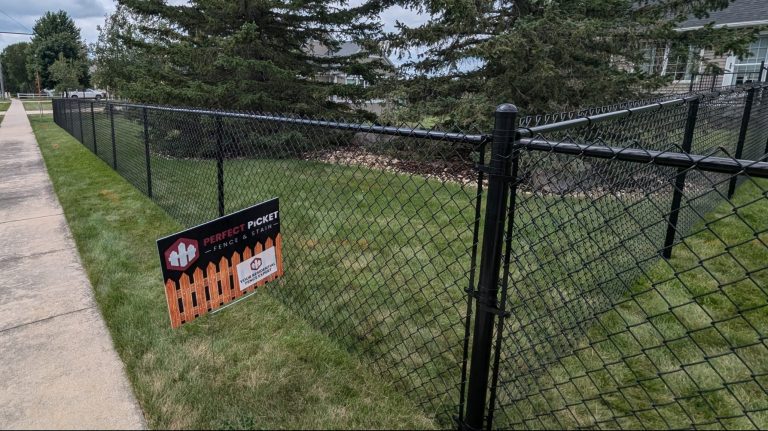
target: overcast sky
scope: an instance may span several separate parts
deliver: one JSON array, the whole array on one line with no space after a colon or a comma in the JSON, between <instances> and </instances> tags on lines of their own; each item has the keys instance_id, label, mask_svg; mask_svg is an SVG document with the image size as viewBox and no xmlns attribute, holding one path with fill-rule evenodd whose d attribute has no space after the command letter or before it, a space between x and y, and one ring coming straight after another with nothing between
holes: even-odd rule
<instances>
[{"instance_id":1,"label":"overcast sky","mask_svg":"<svg viewBox=\"0 0 768 431\"><path fill-rule=\"evenodd\" d=\"M87 44L95 42L98 36L97 25L103 24L106 15L114 11L116 0L0 0L0 31L23 32L30 32L36 20L47 11L53 11L64 10L73 18L76 24L81 30L81 35ZM386 30L392 30L396 19L413 26L422 22L426 18L398 7L389 9L383 13L381 18ZM30 36L0 34L0 52L8 45L22 41L28 41ZM352 0L351 3L357 3L361 0ZM183 2L183 0L170 0L174 2Z\"/></svg>"}]
</instances>

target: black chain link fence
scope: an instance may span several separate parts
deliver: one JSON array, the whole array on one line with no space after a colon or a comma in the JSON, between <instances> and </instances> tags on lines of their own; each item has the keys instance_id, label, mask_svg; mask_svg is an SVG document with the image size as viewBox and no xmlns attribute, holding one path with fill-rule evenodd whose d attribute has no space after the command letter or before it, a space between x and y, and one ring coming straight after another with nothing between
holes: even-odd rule
<instances>
[{"instance_id":1,"label":"black chain link fence","mask_svg":"<svg viewBox=\"0 0 768 431\"><path fill-rule=\"evenodd\" d=\"M455 414L464 344L467 303L466 289L470 286L479 210L478 177L473 164L484 155L483 136L460 133L450 134L249 113L220 112L68 99L54 101L56 121L183 225L192 226L274 197L280 197L285 277L267 288L293 310L351 349L369 358L379 372L389 376L428 411L435 412L443 424L450 424Z\"/></svg>"},{"instance_id":2,"label":"black chain link fence","mask_svg":"<svg viewBox=\"0 0 768 431\"><path fill-rule=\"evenodd\" d=\"M55 121L185 226L191 226L276 196L281 199L286 277L269 290L304 318L366 358L444 426L504 428L613 428L768 427L768 369L765 364L768 315L768 164L762 162L768 149L768 87L752 85L705 94L689 94L569 113L516 119L514 110L499 111L494 134L456 133L248 113L223 112L71 99L53 100Z\"/></svg>"},{"instance_id":3,"label":"black chain link fence","mask_svg":"<svg viewBox=\"0 0 768 431\"><path fill-rule=\"evenodd\" d=\"M722 170L736 159L764 160L768 135L768 89L761 87L699 95L562 122L520 129L521 140L513 156L521 174L514 186L516 199L510 210L499 302L507 314L498 321L489 415L495 428L601 428L618 429L719 428L755 429L768 427L768 379L766 335L768 328L768 209L768 182L744 173L739 165L727 172ZM701 155L695 164L685 153ZM766 164L744 162L765 169Z\"/></svg>"}]
</instances>

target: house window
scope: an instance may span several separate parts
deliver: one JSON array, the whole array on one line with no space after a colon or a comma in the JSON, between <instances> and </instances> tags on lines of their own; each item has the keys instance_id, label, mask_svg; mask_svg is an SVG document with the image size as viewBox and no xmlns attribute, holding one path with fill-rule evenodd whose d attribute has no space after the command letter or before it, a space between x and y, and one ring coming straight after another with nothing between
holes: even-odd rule
<instances>
[{"instance_id":1,"label":"house window","mask_svg":"<svg viewBox=\"0 0 768 431\"><path fill-rule=\"evenodd\" d=\"M367 87L367 83L361 76L357 75L347 75L345 83L348 85L360 85L364 87Z\"/></svg>"},{"instance_id":2,"label":"house window","mask_svg":"<svg viewBox=\"0 0 768 431\"><path fill-rule=\"evenodd\" d=\"M733 71L735 75L735 83L742 83L749 80L756 80L759 78L760 66L764 60L768 64L768 35L762 35L754 42L749 45L750 56L743 59L735 59L733 66Z\"/></svg>"},{"instance_id":3,"label":"house window","mask_svg":"<svg viewBox=\"0 0 768 431\"><path fill-rule=\"evenodd\" d=\"M674 81L687 81L691 79L691 75L694 69L696 69L698 64L693 46L689 46L681 49L672 48L667 50L667 65L664 74L673 76Z\"/></svg>"},{"instance_id":4,"label":"house window","mask_svg":"<svg viewBox=\"0 0 768 431\"><path fill-rule=\"evenodd\" d=\"M697 68L698 64L695 53L695 49L691 46L685 47L674 47L670 44L662 45L649 45L644 48L645 52L645 62L639 69L646 73L654 75L665 76L672 75L674 81L690 80L692 72Z\"/></svg>"},{"instance_id":5,"label":"house window","mask_svg":"<svg viewBox=\"0 0 768 431\"><path fill-rule=\"evenodd\" d=\"M649 44L644 47L644 58L645 62L641 65L640 70L649 75L659 75L663 74L664 66L664 59L666 48L663 46L658 46Z\"/></svg>"}]
</instances>

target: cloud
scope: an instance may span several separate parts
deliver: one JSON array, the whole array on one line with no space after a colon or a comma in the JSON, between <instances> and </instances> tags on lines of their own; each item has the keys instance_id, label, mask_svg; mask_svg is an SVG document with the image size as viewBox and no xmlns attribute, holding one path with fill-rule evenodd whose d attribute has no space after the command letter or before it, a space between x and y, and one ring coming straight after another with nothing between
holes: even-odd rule
<instances>
[{"instance_id":1,"label":"cloud","mask_svg":"<svg viewBox=\"0 0 768 431\"><path fill-rule=\"evenodd\" d=\"M0 9L14 19L0 12L0 31L27 32L31 30L35 23L45 12L63 10L74 20L76 25L81 29L81 35L86 43L94 43L98 37L97 25L103 24L105 15L112 12L116 3L112 0L43 0L25 1L7 2L0 3ZM31 36L19 35L0 34L0 51L10 44L30 40Z\"/></svg>"},{"instance_id":2,"label":"cloud","mask_svg":"<svg viewBox=\"0 0 768 431\"><path fill-rule=\"evenodd\" d=\"M0 9L22 24L21 26L0 12L0 30L26 32L34 26L35 21L47 11L54 11L63 10L69 14L81 30L81 35L86 44L94 43L98 38L97 26L103 24L105 16L115 10L115 0L14 0L10 2L0 1ZM395 30L395 23L399 21L409 26L417 26L427 21L430 16L397 6L393 6L383 11L380 18L384 26L384 31L390 32ZM0 34L0 51L10 44L30 40L30 36ZM167 0L173 4L186 4L188 0ZM352 0L348 3L352 6L361 4L362 0ZM399 60L392 59L399 63Z\"/></svg>"},{"instance_id":3,"label":"cloud","mask_svg":"<svg viewBox=\"0 0 768 431\"><path fill-rule=\"evenodd\" d=\"M409 27L415 27L425 23L429 19L429 15L425 14L421 14L415 11L398 6L394 6L384 10L381 14L381 20L384 25L384 30L388 32L394 31L396 22L400 22Z\"/></svg>"},{"instance_id":4,"label":"cloud","mask_svg":"<svg viewBox=\"0 0 768 431\"><path fill-rule=\"evenodd\" d=\"M0 5L0 9L20 21L19 17L35 17L35 19L47 11L52 11L65 10L72 18L82 18L98 16L102 16L106 11L105 2L101 0L35 0L33 1L22 1L4 2Z\"/></svg>"}]
</instances>

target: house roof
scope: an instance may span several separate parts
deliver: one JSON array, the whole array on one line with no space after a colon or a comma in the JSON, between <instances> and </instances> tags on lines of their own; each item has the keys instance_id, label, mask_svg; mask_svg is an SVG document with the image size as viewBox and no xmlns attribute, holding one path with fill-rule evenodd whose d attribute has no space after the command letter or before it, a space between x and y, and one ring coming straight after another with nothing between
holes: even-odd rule
<instances>
[{"instance_id":1,"label":"house roof","mask_svg":"<svg viewBox=\"0 0 768 431\"><path fill-rule=\"evenodd\" d=\"M344 57L353 55L362 52L363 48L359 45L353 42L341 42L338 50L334 50L316 41L312 41L309 46L309 52L318 57Z\"/></svg>"},{"instance_id":2,"label":"house roof","mask_svg":"<svg viewBox=\"0 0 768 431\"><path fill-rule=\"evenodd\" d=\"M768 0L733 0L731 4L726 8L722 10L710 12L709 17L700 19L694 17L680 24L679 28L683 29L701 27L713 22L718 26L730 26L734 27L755 25L768 24Z\"/></svg>"},{"instance_id":3,"label":"house roof","mask_svg":"<svg viewBox=\"0 0 768 431\"><path fill-rule=\"evenodd\" d=\"M325 45L317 41L311 41L306 48L306 51L312 55L318 57L346 57L365 52L365 49L357 43L348 41L340 42L338 50L333 50ZM378 54L370 54L370 58L376 58L381 59L391 66L393 64L387 56Z\"/></svg>"}]
</instances>

